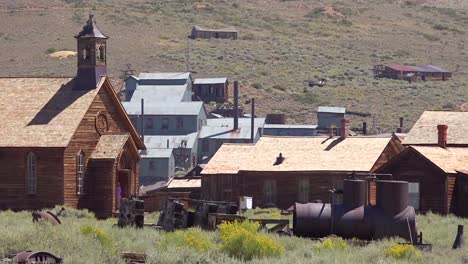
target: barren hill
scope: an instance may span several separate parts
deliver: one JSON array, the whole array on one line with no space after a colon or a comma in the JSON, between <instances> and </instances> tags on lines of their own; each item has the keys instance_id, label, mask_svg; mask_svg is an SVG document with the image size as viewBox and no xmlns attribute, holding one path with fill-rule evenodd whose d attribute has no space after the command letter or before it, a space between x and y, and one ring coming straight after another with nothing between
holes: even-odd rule
<instances>
[{"instance_id":1,"label":"barren hill","mask_svg":"<svg viewBox=\"0 0 468 264\"><path fill-rule=\"evenodd\" d=\"M187 46L190 69L196 77L223 76L240 80L244 97L255 96L260 114L276 111L286 113L290 123L315 122L315 110L318 105L334 105L345 106L351 111L372 113L373 117L367 118L368 123L392 132L398 124L398 116L406 117L408 129L424 109L455 109L468 100L468 57L465 46L468 34L468 1L428 0L393 1L385 0L310 1L272 0L206 0L202 1L176 0L2 0L0 4L0 76L22 76L75 75L76 57L52 56L47 54L62 50L75 51L75 35L86 20L88 13L92 11L102 31L110 37L108 44L108 64L111 77L118 83L128 63L137 71L186 71ZM454 79L444 82L409 83L402 81L373 79L371 66L381 63L434 64L454 71ZM212 27L235 26L241 33L238 41L223 40L186 40L192 25ZM324 87L308 88L306 81L321 78L330 78ZM352 128L359 128L362 117L352 116Z\"/></svg>"}]
</instances>

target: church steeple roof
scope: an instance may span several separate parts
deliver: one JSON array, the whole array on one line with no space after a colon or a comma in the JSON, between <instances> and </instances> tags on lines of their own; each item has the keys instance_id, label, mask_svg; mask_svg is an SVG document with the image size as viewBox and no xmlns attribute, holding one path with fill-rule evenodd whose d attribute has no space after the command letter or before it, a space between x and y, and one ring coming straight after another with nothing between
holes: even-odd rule
<instances>
[{"instance_id":1,"label":"church steeple roof","mask_svg":"<svg viewBox=\"0 0 468 264\"><path fill-rule=\"evenodd\" d=\"M103 34L97 26L92 13L89 13L89 18L86 24L83 28L83 30L76 35L75 38L93 38L108 39L108 37Z\"/></svg>"}]
</instances>

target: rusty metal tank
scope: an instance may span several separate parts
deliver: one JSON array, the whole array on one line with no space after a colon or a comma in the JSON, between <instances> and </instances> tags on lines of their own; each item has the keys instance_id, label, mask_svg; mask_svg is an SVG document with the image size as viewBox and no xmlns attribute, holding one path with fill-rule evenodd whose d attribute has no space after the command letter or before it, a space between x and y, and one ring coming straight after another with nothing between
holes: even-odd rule
<instances>
[{"instance_id":1,"label":"rusty metal tank","mask_svg":"<svg viewBox=\"0 0 468 264\"><path fill-rule=\"evenodd\" d=\"M376 205L368 205L367 193L368 189L368 181L351 179L344 181L343 190L343 204L337 205L330 203L310 203L304 204L296 203L294 208L293 221L293 231L295 235L305 237L323 237L333 234L346 238L357 238L367 240L379 239L396 236L401 237L410 241L416 242L416 221L414 208L408 206L408 183L399 181L376 181L377 191L377 198Z\"/></svg>"}]
</instances>

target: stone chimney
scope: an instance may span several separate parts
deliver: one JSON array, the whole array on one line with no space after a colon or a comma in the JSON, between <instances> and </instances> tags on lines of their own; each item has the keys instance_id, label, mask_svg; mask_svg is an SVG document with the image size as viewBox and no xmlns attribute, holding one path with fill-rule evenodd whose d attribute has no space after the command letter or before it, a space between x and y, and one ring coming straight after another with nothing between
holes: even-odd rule
<instances>
[{"instance_id":1,"label":"stone chimney","mask_svg":"<svg viewBox=\"0 0 468 264\"><path fill-rule=\"evenodd\" d=\"M447 136L448 126L444 124L441 124L437 126L438 132L438 146L442 148L446 148L447 146Z\"/></svg>"},{"instance_id":2,"label":"stone chimney","mask_svg":"<svg viewBox=\"0 0 468 264\"><path fill-rule=\"evenodd\" d=\"M350 122L349 119L344 118L344 119L341 120L341 137L344 139L348 137L349 133Z\"/></svg>"}]
</instances>

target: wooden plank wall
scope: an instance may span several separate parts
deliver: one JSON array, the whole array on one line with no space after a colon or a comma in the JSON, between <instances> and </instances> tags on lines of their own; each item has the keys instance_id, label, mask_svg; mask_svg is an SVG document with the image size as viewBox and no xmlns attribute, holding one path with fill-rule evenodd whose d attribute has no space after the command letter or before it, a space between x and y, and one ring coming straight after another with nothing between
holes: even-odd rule
<instances>
[{"instance_id":1,"label":"wooden plank wall","mask_svg":"<svg viewBox=\"0 0 468 264\"><path fill-rule=\"evenodd\" d=\"M394 180L400 180L412 182L420 182L420 211L425 212L430 211L442 214L447 214L449 206L447 203L446 188L446 175L419 155L413 151L405 152L405 157L400 159L396 162L381 170L377 171L381 173L391 173Z\"/></svg>"},{"instance_id":2,"label":"wooden plank wall","mask_svg":"<svg viewBox=\"0 0 468 264\"><path fill-rule=\"evenodd\" d=\"M0 177L1 181L0 188L0 209L12 209L16 210L50 208L58 204L63 204L64 200L63 193L63 148L0 148ZM31 152L35 153L37 160L37 193L33 195L26 193L26 185L27 155Z\"/></svg>"},{"instance_id":3,"label":"wooden plank wall","mask_svg":"<svg viewBox=\"0 0 468 264\"><path fill-rule=\"evenodd\" d=\"M87 207L87 201L85 196L79 197L77 193L76 185L77 181L76 166L76 157L81 149L85 155L85 169L91 155L95 149L101 135L96 130L95 123L95 119L98 112L102 112L107 113L109 128L108 133L120 133L129 131L122 117L118 112L117 108L106 90L106 87L102 87L95 99L91 105L77 129L71 141L65 151L64 158L64 199L65 205L73 207ZM102 177L102 175L90 175L86 172L86 179L90 177ZM135 175L132 177L137 177L137 164L135 164ZM115 192L115 185L112 190ZM114 173L112 177L116 178ZM138 183L134 179L133 182Z\"/></svg>"}]
</instances>

